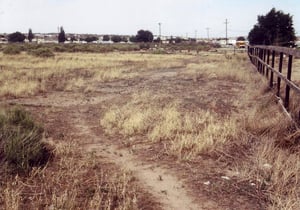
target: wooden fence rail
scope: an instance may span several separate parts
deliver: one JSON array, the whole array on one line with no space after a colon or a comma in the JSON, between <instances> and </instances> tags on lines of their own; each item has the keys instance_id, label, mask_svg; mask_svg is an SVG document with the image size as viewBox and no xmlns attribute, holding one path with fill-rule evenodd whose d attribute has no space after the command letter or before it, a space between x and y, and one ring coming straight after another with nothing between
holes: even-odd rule
<instances>
[{"instance_id":1,"label":"wooden fence rail","mask_svg":"<svg viewBox=\"0 0 300 210\"><path fill-rule=\"evenodd\" d=\"M300 95L300 88L296 84L292 82L291 78L292 74L292 66L294 58L300 58L300 51L295 49L283 47L255 45L256 46L248 46L248 55L251 61L256 67L259 72L264 75L269 79L269 85L272 89L275 83L277 86L276 91L277 89L276 95L281 98L284 102L284 106L286 110L289 110L290 96L290 91L291 89ZM283 73L283 65L285 56L288 58L287 63L287 72L285 76ZM285 82L285 92L284 96L280 96L281 85L281 81ZM275 67L275 61L277 57L278 67ZM276 77L277 81L274 82L274 74Z\"/></svg>"}]
</instances>

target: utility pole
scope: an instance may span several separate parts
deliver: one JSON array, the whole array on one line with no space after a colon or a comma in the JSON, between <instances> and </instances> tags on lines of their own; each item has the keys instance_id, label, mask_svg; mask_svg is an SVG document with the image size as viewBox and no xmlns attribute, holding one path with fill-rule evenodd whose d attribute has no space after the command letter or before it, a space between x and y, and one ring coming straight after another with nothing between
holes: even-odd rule
<instances>
[{"instance_id":1,"label":"utility pole","mask_svg":"<svg viewBox=\"0 0 300 210\"><path fill-rule=\"evenodd\" d=\"M227 27L229 23L227 19L226 19L225 23L226 27L226 45L228 45L228 28Z\"/></svg>"},{"instance_id":2,"label":"utility pole","mask_svg":"<svg viewBox=\"0 0 300 210\"><path fill-rule=\"evenodd\" d=\"M207 31L207 37L209 41L209 32L210 28L207 27L206 29Z\"/></svg>"},{"instance_id":3,"label":"utility pole","mask_svg":"<svg viewBox=\"0 0 300 210\"><path fill-rule=\"evenodd\" d=\"M195 40L197 40L197 30L195 30Z\"/></svg>"},{"instance_id":4,"label":"utility pole","mask_svg":"<svg viewBox=\"0 0 300 210\"><path fill-rule=\"evenodd\" d=\"M161 23L160 22L158 23L159 27L159 38L161 38Z\"/></svg>"}]
</instances>

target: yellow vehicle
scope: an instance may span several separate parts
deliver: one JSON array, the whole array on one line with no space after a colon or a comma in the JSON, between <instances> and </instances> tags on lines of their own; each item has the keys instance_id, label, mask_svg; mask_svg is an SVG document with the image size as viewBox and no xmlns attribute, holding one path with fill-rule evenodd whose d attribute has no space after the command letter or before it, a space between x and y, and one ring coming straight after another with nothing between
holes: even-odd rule
<instances>
[{"instance_id":1,"label":"yellow vehicle","mask_svg":"<svg viewBox=\"0 0 300 210\"><path fill-rule=\"evenodd\" d=\"M246 48L246 41L236 41L236 47L239 48Z\"/></svg>"},{"instance_id":2,"label":"yellow vehicle","mask_svg":"<svg viewBox=\"0 0 300 210\"><path fill-rule=\"evenodd\" d=\"M239 48L246 48L246 39L243 37L238 37L236 41L236 47Z\"/></svg>"}]
</instances>

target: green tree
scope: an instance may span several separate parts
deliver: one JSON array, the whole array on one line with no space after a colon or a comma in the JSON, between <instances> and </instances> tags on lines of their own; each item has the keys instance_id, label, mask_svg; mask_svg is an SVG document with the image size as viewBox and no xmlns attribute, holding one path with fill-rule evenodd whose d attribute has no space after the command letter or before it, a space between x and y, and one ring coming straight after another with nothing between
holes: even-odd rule
<instances>
[{"instance_id":1,"label":"green tree","mask_svg":"<svg viewBox=\"0 0 300 210\"><path fill-rule=\"evenodd\" d=\"M239 36L236 41L246 41L245 37L241 36Z\"/></svg>"},{"instance_id":2,"label":"green tree","mask_svg":"<svg viewBox=\"0 0 300 210\"><path fill-rule=\"evenodd\" d=\"M60 29L60 32L58 36L58 42L60 43L64 43L66 40L65 32L62 26Z\"/></svg>"},{"instance_id":3,"label":"green tree","mask_svg":"<svg viewBox=\"0 0 300 210\"><path fill-rule=\"evenodd\" d=\"M121 42L122 41L122 37L118 35L114 35L111 37L111 41L113 41L115 43Z\"/></svg>"},{"instance_id":4,"label":"green tree","mask_svg":"<svg viewBox=\"0 0 300 210\"><path fill-rule=\"evenodd\" d=\"M28 37L29 42L33 42L32 41L34 37L34 34L32 33L32 29L29 29L28 35L27 39Z\"/></svg>"},{"instance_id":5,"label":"green tree","mask_svg":"<svg viewBox=\"0 0 300 210\"><path fill-rule=\"evenodd\" d=\"M153 40L153 36L152 32L151 32L147 30L139 30L137 33L136 37L136 41L139 42L152 42Z\"/></svg>"},{"instance_id":6,"label":"green tree","mask_svg":"<svg viewBox=\"0 0 300 210\"><path fill-rule=\"evenodd\" d=\"M20 32L14 32L16 33L9 34L8 37L8 41L11 42L24 42L24 41L26 37L25 35Z\"/></svg>"},{"instance_id":7,"label":"green tree","mask_svg":"<svg viewBox=\"0 0 300 210\"><path fill-rule=\"evenodd\" d=\"M87 43L93 42L98 40L98 37L94 36L89 36L85 38L84 41L89 42Z\"/></svg>"},{"instance_id":8,"label":"green tree","mask_svg":"<svg viewBox=\"0 0 300 210\"><path fill-rule=\"evenodd\" d=\"M127 43L128 42L128 38L126 36L122 36L121 38L122 40L120 41Z\"/></svg>"},{"instance_id":9,"label":"green tree","mask_svg":"<svg viewBox=\"0 0 300 210\"><path fill-rule=\"evenodd\" d=\"M110 41L110 36L108 35L104 35L103 37L103 41Z\"/></svg>"},{"instance_id":10,"label":"green tree","mask_svg":"<svg viewBox=\"0 0 300 210\"><path fill-rule=\"evenodd\" d=\"M258 16L258 22L249 33L248 37L250 44L274 45L281 46L288 46L296 40L295 31L293 24L293 19L290 14L286 14L281 11L277 11L273 8L265 15Z\"/></svg>"},{"instance_id":11,"label":"green tree","mask_svg":"<svg viewBox=\"0 0 300 210\"><path fill-rule=\"evenodd\" d=\"M135 43L133 42L137 42L136 37L137 36L130 36L129 41Z\"/></svg>"},{"instance_id":12,"label":"green tree","mask_svg":"<svg viewBox=\"0 0 300 210\"><path fill-rule=\"evenodd\" d=\"M157 39L152 40L156 43L161 43L161 38L159 37L157 37Z\"/></svg>"},{"instance_id":13,"label":"green tree","mask_svg":"<svg viewBox=\"0 0 300 210\"><path fill-rule=\"evenodd\" d=\"M178 37L175 38L175 43L178 44L182 42L182 38Z\"/></svg>"},{"instance_id":14,"label":"green tree","mask_svg":"<svg viewBox=\"0 0 300 210\"><path fill-rule=\"evenodd\" d=\"M70 40L73 44L73 42L78 40L77 39L74 35L70 37Z\"/></svg>"}]
</instances>

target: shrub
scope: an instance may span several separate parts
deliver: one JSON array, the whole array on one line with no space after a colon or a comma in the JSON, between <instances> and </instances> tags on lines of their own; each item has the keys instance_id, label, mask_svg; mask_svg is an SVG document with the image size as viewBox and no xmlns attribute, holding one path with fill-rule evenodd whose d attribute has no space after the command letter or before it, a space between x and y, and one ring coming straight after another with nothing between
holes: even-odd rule
<instances>
[{"instance_id":1,"label":"shrub","mask_svg":"<svg viewBox=\"0 0 300 210\"><path fill-rule=\"evenodd\" d=\"M21 47L20 47L16 45L8 45L8 46L4 48L3 52L4 54L13 55L20 54L22 50Z\"/></svg>"},{"instance_id":2,"label":"shrub","mask_svg":"<svg viewBox=\"0 0 300 210\"><path fill-rule=\"evenodd\" d=\"M54 57L54 53L48 48L41 48L33 50L32 50L28 53L34 56L47 58L52 57Z\"/></svg>"},{"instance_id":3,"label":"shrub","mask_svg":"<svg viewBox=\"0 0 300 210\"><path fill-rule=\"evenodd\" d=\"M0 115L0 158L7 162L9 166L12 166L12 168L17 170L17 172L27 172L34 166L40 166L45 164L49 160L51 152L44 142L42 142L43 134L44 131L42 127L34 122L34 121L24 109L18 107L10 110Z\"/></svg>"},{"instance_id":4,"label":"shrub","mask_svg":"<svg viewBox=\"0 0 300 210\"><path fill-rule=\"evenodd\" d=\"M24 41L26 37L25 35L20 32L14 32L16 33L9 34L8 37L8 41L11 42L24 42Z\"/></svg>"},{"instance_id":5,"label":"shrub","mask_svg":"<svg viewBox=\"0 0 300 210\"><path fill-rule=\"evenodd\" d=\"M122 37L118 35L114 35L111 37L111 41L113 41L115 43L121 42L122 41Z\"/></svg>"},{"instance_id":6,"label":"shrub","mask_svg":"<svg viewBox=\"0 0 300 210\"><path fill-rule=\"evenodd\" d=\"M150 44L148 43L140 43L139 46L141 50L146 50L150 49Z\"/></svg>"},{"instance_id":7,"label":"shrub","mask_svg":"<svg viewBox=\"0 0 300 210\"><path fill-rule=\"evenodd\" d=\"M67 49L65 45L57 45L52 49L56 52L67 52Z\"/></svg>"},{"instance_id":8,"label":"shrub","mask_svg":"<svg viewBox=\"0 0 300 210\"><path fill-rule=\"evenodd\" d=\"M103 37L103 41L110 41L110 36L108 35L104 35Z\"/></svg>"},{"instance_id":9,"label":"shrub","mask_svg":"<svg viewBox=\"0 0 300 210\"><path fill-rule=\"evenodd\" d=\"M152 42L153 40L153 36L152 32L151 32L147 30L139 30L137 33L136 37L136 41L139 42Z\"/></svg>"},{"instance_id":10,"label":"shrub","mask_svg":"<svg viewBox=\"0 0 300 210\"><path fill-rule=\"evenodd\" d=\"M98 41L98 37L94 36L90 36L86 37L85 39L82 39L88 43L95 42L93 41Z\"/></svg>"}]
</instances>

